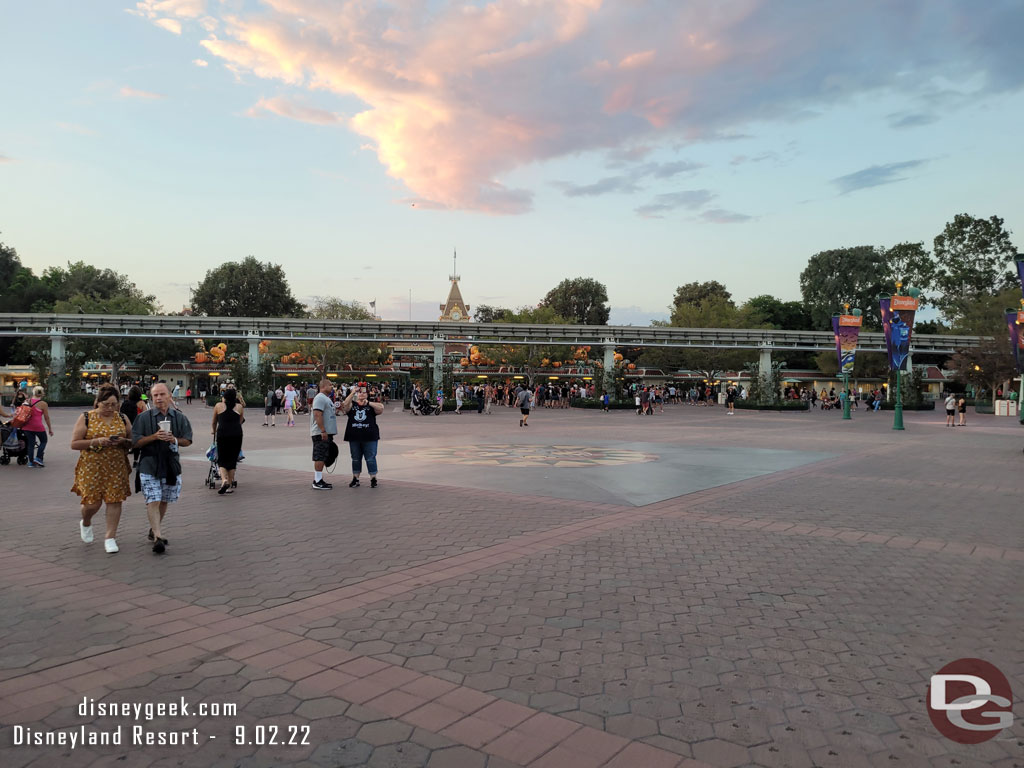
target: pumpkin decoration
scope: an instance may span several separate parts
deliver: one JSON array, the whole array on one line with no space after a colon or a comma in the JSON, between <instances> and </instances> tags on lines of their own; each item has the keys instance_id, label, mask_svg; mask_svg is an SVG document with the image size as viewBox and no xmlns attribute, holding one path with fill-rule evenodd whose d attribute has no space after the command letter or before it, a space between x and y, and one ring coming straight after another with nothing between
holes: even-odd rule
<instances>
[{"instance_id":1,"label":"pumpkin decoration","mask_svg":"<svg viewBox=\"0 0 1024 768\"><path fill-rule=\"evenodd\" d=\"M281 362L282 364L286 364L290 363L291 359L290 355L283 355L281 358Z\"/></svg>"},{"instance_id":2,"label":"pumpkin decoration","mask_svg":"<svg viewBox=\"0 0 1024 768\"><path fill-rule=\"evenodd\" d=\"M636 368L636 364L632 363L630 363L627 365L627 369L630 370L635 370Z\"/></svg>"},{"instance_id":3,"label":"pumpkin decoration","mask_svg":"<svg viewBox=\"0 0 1024 768\"><path fill-rule=\"evenodd\" d=\"M560 361L555 361L550 365L555 368L560 368L562 364Z\"/></svg>"},{"instance_id":4,"label":"pumpkin decoration","mask_svg":"<svg viewBox=\"0 0 1024 768\"><path fill-rule=\"evenodd\" d=\"M469 364L469 359L464 357L460 359L460 365L463 367L467 367Z\"/></svg>"},{"instance_id":5,"label":"pumpkin decoration","mask_svg":"<svg viewBox=\"0 0 1024 768\"><path fill-rule=\"evenodd\" d=\"M197 352L194 357L196 364L202 364L207 362L207 352Z\"/></svg>"},{"instance_id":6,"label":"pumpkin decoration","mask_svg":"<svg viewBox=\"0 0 1024 768\"><path fill-rule=\"evenodd\" d=\"M545 367L549 366L550 362L551 361L547 358L543 358L541 361L541 367Z\"/></svg>"},{"instance_id":7,"label":"pumpkin decoration","mask_svg":"<svg viewBox=\"0 0 1024 768\"><path fill-rule=\"evenodd\" d=\"M620 353L614 353L614 360L617 364L618 363L622 362L624 356Z\"/></svg>"},{"instance_id":8,"label":"pumpkin decoration","mask_svg":"<svg viewBox=\"0 0 1024 768\"><path fill-rule=\"evenodd\" d=\"M268 341L261 341L258 346L258 350L260 354L264 354L268 351L270 346Z\"/></svg>"}]
</instances>

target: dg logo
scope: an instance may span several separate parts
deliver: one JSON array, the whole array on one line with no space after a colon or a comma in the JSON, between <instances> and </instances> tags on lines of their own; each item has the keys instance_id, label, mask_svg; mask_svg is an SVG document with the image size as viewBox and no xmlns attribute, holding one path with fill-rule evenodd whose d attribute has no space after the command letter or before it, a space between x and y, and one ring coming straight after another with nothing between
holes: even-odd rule
<instances>
[{"instance_id":1,"label":"dg logo","mask_svg":"<svg viewBox=\"0 0 1024 768\"><path fill-rule=\"evenodd\" d=\"M978 744L993 738L1013 724L1012 697L1009 681L998 668L983 659L963 658L947 664L936 674L931 676L927 702L929 717L938 731L949 739L962 744Z\"/></svg>"}]
</instances>

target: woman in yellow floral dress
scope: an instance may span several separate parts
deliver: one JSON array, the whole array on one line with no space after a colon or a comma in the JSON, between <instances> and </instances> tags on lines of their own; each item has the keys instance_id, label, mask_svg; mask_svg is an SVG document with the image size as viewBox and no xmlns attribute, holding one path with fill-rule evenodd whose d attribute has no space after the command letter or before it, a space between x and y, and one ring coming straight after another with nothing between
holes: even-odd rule
<instances>
[{"instance_id":1,"label":"woman in yellow floral dress","mask_svg":"<svg viewBox=\"0 0 1024 768\"><path fill-rule=\"evenodd\" d=\"M119 411L120 395L116 387L108 384L100 387L95 402L95 409L79 417L73 430L71 448L81 452L75 471L75 482L71 491L81 496L80 536L87 543L93 542L92 518L106 503L106 528L105 549L107 553L118 553L116 534L124 501L130 494L128 451L132 445L130 424Z\"/></svg>"}]
</instances>

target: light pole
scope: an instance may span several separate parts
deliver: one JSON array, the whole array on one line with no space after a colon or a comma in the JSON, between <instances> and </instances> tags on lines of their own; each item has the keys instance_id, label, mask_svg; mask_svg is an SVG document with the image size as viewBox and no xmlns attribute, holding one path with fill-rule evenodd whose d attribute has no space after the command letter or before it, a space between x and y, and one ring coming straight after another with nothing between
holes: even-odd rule
<instances>
[{"instance_id":1,"label":"light pole","mask_svg":"<svg viewBox=\"0 0 1024 768\"><path fill-rule=\"evenodd\" d=\"M849 379L853 369L857 342L862 321L862 310L856 309L850 310L850 304L846 303L842 314L833 314L832 322L835 338L839 369L840 374L843 380L843 420L851 420L851 394L849 388Z\"/></svg>"},{"instance_id":2,"label":"light pole","mask_svg":"<svg viewBox=\"0 0 1024 768\"><path fill-rule=\"evenodd\" d=\"M893 430L904 430L902 395L902 368L909 355L911 338L915 314L918 309L920 290L909 286L905 294L901 294L902 281L896 281L896 293L889 297L884 296L880 297L880 308L888 353L890 369L896 371L896 386Z\"/></svg>"}]
</instances>

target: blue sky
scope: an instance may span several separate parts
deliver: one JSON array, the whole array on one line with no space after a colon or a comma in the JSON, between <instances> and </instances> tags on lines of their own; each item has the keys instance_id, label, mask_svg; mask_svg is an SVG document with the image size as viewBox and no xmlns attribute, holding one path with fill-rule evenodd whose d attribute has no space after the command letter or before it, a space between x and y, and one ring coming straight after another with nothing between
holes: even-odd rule
<instances>
[{"instance_id":1,"label":"blue sky","mask_svg":"<svg viewBox=\"0 0 1024 768\"><path fill-rule=\"evenodd\" d=\"M173 311L212 266L249 255L282 264L299 299L322 295L376 302L385 319L407 318L409 289L416 318L433 319L445 296L454 246L468 303L532 304L564 277L593 276L608 285L613 322L642 323L664 316L675 286L694 280L720 279L740 300L762 293L799 298L798 274L813 253L828 248L932 239L955 214L1000 215L1024 248L1024 159L1019 138L1024 110L1024 54L1014 35L1024 27L1024 5L1010 1L907 0L899 4L745 0L712 4L671 0L440 1L306 0L170 0L65 2L37 0L0 9L0 235L33 269L80 258L127 273Z\"/></svg>"}]
</instances>

